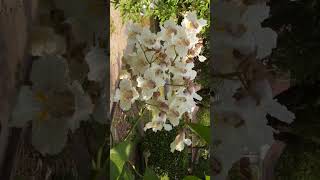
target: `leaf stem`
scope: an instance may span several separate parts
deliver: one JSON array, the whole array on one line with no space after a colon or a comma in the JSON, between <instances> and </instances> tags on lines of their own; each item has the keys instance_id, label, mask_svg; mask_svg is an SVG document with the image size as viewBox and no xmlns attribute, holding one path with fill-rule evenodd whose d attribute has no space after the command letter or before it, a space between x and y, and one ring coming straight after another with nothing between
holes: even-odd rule
<instances>
[{"instance_id":1,"label":"leaf stem","mask_svg":"<svg viewBox=\"0 0 320 180\"><path fill-rule=\"evenodd\" d=\"M132 163L133 162L127 161L128 163L132 168L137 175L142 178L144 176L140 174Z\"/></svg>"}]
</instances>

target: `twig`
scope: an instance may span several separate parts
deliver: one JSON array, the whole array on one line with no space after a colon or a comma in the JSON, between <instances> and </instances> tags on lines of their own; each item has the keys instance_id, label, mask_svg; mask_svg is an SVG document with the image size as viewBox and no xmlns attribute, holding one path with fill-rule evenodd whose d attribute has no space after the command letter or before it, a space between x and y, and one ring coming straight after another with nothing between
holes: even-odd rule
<instances>
[{"instance_id":1,"label":"twig","mask_svg":"<svg viewBox=\"0 0 320 180\"><path fill-rule=\"evenodd\" d=\"M151 67L151 61L150 63L143 48L142 47L141 43L139 41L138 43L144 55L146 60L150 65Z\"/></svg>"}]
</instances>

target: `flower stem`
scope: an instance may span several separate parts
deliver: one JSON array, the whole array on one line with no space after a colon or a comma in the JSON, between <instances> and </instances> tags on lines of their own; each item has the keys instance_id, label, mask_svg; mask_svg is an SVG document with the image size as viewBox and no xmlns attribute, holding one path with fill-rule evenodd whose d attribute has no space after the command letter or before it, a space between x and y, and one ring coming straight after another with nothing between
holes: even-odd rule
<instances>
[{"instance_id":1,"label":"flower stem","mask_svg":"<svg viewBox=\"0 0 320 180\"><path fill-rule=\"evenodd\" d=\"M141 49L142 50L147 62L150 64L151 67L151 62L149 61L143 48L142 47L141 43L139 41L138 43Z\"/></svg>"},{"instance_id":2,"label":"flower stem","mask_svg":"<svg viewBox=\"0 0 320 180\"><path fill-rule=\"evenodd\" d=\"M170 84L166 84L164 85L173 86L179 86L184 87L186 85L182 85Z\"/></svg>"},{"instance_id":3,"label":"flower stem","mask_svg":"<svg viewBox=\"0 0 320 180\"><path fill-rule=\"evenodd\" d=\"M129 138L133 131L139 123L141 119L141 118L143 115L146 108L144 107L139 113L139 117L136 121L134 125L133 125L125 139L125 141Z\"/></svg>"}]
</instances>

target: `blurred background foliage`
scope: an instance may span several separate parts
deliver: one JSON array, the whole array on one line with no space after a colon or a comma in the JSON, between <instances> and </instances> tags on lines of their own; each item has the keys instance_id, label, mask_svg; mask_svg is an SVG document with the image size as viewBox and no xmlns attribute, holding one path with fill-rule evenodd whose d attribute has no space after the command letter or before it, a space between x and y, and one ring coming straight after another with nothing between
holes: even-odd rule
<instances>
[{"instance_id":1,"label":"blurred background foliage","mask_svg":"<svg viewBox=\"0 0 320 180\"><path fill-rule=\"evenodd\" d=\"M276 97L282 103L287 105L296 115L295 121L289 126L293 132L284 136L287 145L278 162L275 173L278 180L313 180L320 179L320 153L319 149L320 145L318 128L320 125L319 114L319 99L320 95L319 90L320 70L320 0L298 0L294 1L286 0L270 0L271 12L271 16L262 25L270 27L278 32L278 43L277 47L273 52L270 58L270 62L278 67L285 72L290 72L292 87Z\"/></svg>"},{"instance_id":2,"label":"blurred background foliage","mask_svg":"<svg viewBox=\"0 0 320 180\"><path fill-rule=\"evenodd\" d=\"M187 11L197 11L198 16L207 20L209 25L210 15L210 0L195 1L193 0L182 0L184 1L178 0L116 0L111 2L115 3L115 7L120 9L122 16L125 21L132 20L135 22L140 22L144 18L149 18L151 17L162 23L166 20L172 18L176 19L181 20ZM209 28L207 27L203 30L205 31Z\"/></svg>"},{"instance_id":3,"label":"blurred background foliage","mask_svg":"<svg viewBox=\"0 0 320 180\"><path fill-rule=\"evenodd\" d=\"M277 47L273 52L271 56L271 62L279 67L284 71L290 71L292 77L293 83L299 83L303 81L312 81L319 80L320 76L319 70L320 64L319 60L320 56L320 0L298 0L294 1L288 0L270 0L271 10L271 16L262 25L270 27L278 32L278 42Z\"/></svg>"}]
</instances>

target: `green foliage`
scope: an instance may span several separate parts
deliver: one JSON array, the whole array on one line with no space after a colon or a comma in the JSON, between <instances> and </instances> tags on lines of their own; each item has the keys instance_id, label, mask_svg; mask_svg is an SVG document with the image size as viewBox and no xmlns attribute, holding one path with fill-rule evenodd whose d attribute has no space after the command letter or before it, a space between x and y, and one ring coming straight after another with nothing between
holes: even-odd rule
<instances>
[{"instance_id":1,"label":"green foliage","mask_svg":"<svg viewBox=\"0 0 320 180\"><path fill-rule=\"evenodd\" d=\"M198 112L197 113L197 118L199 123L204 126L210 126L210 109L208 108L200 108Z\"/></svg>"},{"instance_id":2,"label":"green foliage","mask_svg":"<svg viewBox=\"0 0 320 180\"><path fill-rule=\"evenodd\" d=\"M195 176L187 176L182 179L184 180L201 180L201 179Z\"/></svg>"},{"instance_id":3,"label":"green foliage","mask_svg":"<svg viewBox=\"0 0 320 180\"><path fill-rule=\"evenodd\" d=\"M291 132L294 136L286 137L287 145L279 160L275 169L277 180L315 180L320 178L320 147L319 140L320 136L319 129L320 121L319 117L320 113L319 104L315 104L319 97L319 85L314 83L308 84L303 84L293 87L276 97L280 103L289 105L291 110L292 108L296 117L294 122L290 124Z\"/></svg>"},{"instance_id":4,"label":"green foliage","mask_svg":"<svg viewBox=\"0 0 320 180\"><path fill-rule=\"evenodd\" d=\"M153 170L149 168L146 168L144 175L143 180L159 180L158 176L157 176Z\"/></svg>"},{"instance_id":5,"label":"green foliage","mask_svg":"<svg viewBox=\"0 0 320 180\"><path fill-rule=\"evenodd\" d=\"M133 177L135 177L133 173L129 168L128 165L124 167L124 169L121 174L119 178L119 180L131 180L136 179Z\"/></svg>"},{"instance_id":6,"label":"green foliage","mask_svg":"<svg viewBox=\"0 0 320 180\"><path fill-rule=\"evenodd\" d=\"M125 21L132 20L136 22L141 22L142 17L149 18L153 18L158 19L161 23L170 18L174 18L178 20L182 18L185 12L190 11L197 11L199 17L206 19L209 24L210 16L210 1L208 0L197 1L191 0L132 0L118 0L114 2L117 8L119 8L123 17ZM151 5L154 4L154 7Z\"/></svg>"},{"instance_id":7,"label":"green foliage","mask_svg":"<svg viewBox=\"0 0 320 180\"><path fill-rule=\"evenodd\" d=\"M296 145L289 145L285 150L281 156L277 165L276 170L276 180L315 180L320 179L320 151L319 146L312 143L303 143L298 146Z\"/></svg>"},{"instance_id":8,"label":"green foliage","mask_svg":"<svg viewBox=\"0 0 320 180\"><path fill-rule=\"evenodd\" d=\"M272 28L280 32L278 39L278 44L271 57L272 64L276 65L285 71L290 71L292 76L298 84L300 81L320 79L319 66L320 68L320 50L319 52L320 44L320 1L316 0L295 1L293 2L289 0L283 0L279 1L273 0L271 3L271 12L272 16L264 22L264 25Z\"/></svg>"},{"instance_id":9,"label":"green foliage","mask_svg":"<svg viewBox=\"0 0 320 180\"><path fill-rule=\"evenodd\" d=\"M129 160L129 157L131 153L133 147L132 143L128 141L126 141L119 143L119 144L110 150L110 178L113 179L118 179L121 174L122 174L124 167L125 163Z\"/></svg>"},{"instance_id":10,"label":"green foliage","mask_svg":"<svg viewBox=\"0 0 320 180\"><path fill-rule=\"evenodd\" d=\"M146 135L143 141L143 147L144 151L149 151L150 155L148 159L148 166L155 171L158 176L168 176L172 180L178 180L183 179L183 177L187 175L188 163L188 153L186 148L181 152L175 151L173 154L170 150L170 145L172 141L174 141L175 137L177 133L177 129L175 128L170 131L162 131L155 133L151 130L146 130Z\"/></svg>"},{"instance_id":11,"label":"green foliage","mask_svg":"<svg viewBox=\"0 0 320 180\"><path fill-rule=\"evenodd\" d=\"M204 140L208 143L212 142L210 140L211 137L210 132L210 126L205 126L198 124L193 123L189 123L188 125L191 130Z\"/></svg>"},{"instance_id":12,"label":"green foliage","mask_svg":"<svg viewBox=\"0 0 320 180\"><path fill-rule=\"evenodd\" d=\"M209 174L210 172L210 159L208 158L206 158L202 156L200 156L199 160L193 167L192 175L193 173L193 175L202 179L207 179L206 174Z\"/></svg>"},{"instance_id":13,"label":"green foliage","mask_svg":"<svg viewBox=\"0 0 320 180\"><path fill-rule=\"evenodd\" d=\"M202 34L203 38L203 50L202 55L208 58L207 59L205 62L203 62L195 61L195 68L197 71L197 75L196 80L195 78L196 83L200 84L202 88L202 90L198 91L199 95L203 98L201 102L201 104L203 104L209 107L210 107L210 87L212 86L212 82L211 73L212 69L210 57L210 31L208 30Z\"/></svg>"}]
</instances>

